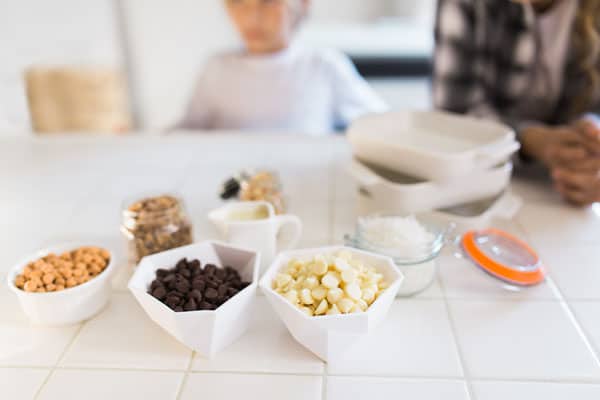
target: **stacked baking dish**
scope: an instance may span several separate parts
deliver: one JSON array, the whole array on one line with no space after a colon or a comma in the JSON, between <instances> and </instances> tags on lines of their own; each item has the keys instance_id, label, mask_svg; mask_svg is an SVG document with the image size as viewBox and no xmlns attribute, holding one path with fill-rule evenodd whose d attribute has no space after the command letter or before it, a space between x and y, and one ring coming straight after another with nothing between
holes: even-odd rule
<instances>
[{"instance_id":1,"label":"stacked baking dish","mask_svg":"<svg viewBox=\"0 0 600 400\"><path fill-rule=\"evenodd\" d=\"M349 129L348 136L355 157L350 166L350 171L358 185L359 213L363 215L375 213L412 214L435 211L438 217L461 222L467 228L478 228L493 216L510 217L518 207L518 200L507 192L513 167L510 158L520 148L512 129L501 124L442 112L425 112L396 112L366 116L356 121Z\"/></svg>"}]
</instances>

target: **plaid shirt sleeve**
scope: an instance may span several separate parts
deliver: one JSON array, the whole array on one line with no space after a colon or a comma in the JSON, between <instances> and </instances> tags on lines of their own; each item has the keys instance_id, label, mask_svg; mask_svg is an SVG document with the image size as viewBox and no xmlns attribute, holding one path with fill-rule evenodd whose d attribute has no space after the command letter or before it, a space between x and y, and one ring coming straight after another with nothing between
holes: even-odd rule
<instances>
[{"instance_id":1,"label":"plaid shirt sleeve","mask_svg":"<svg viewBox=\"0 0 600 400\"><path fill-rule=\"evenodd\" d=\"M481 0L439 0L436 18L433 84L433 100L436 108L458 113L469 114L490 119L502 120L497 111L486 99L480 73L483 55L477 45L477 22L478 12L476 3Z\"/></svg>"}]
</instances>

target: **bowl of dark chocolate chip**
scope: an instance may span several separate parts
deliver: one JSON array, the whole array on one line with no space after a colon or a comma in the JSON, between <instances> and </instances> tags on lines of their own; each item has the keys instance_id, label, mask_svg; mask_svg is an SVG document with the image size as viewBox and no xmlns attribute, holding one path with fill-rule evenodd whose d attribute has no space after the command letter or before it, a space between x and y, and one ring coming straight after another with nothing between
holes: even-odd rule
<instances>
[{"instance_id":1,"label":"bowl of dark chocolate chip","mask_svg":"<svg viewBox=\"0 0 600 400\"><path fill-rule=\"evenodd\" d=\"M144 310L152 320L185 345L206 357L210 357L239 338L247 329L254 300L256 295L259 265L259 254L254 251L214 241L207 241L170 250L145 257L141 260L127 286Z\"/></svg>"}]
</instances>

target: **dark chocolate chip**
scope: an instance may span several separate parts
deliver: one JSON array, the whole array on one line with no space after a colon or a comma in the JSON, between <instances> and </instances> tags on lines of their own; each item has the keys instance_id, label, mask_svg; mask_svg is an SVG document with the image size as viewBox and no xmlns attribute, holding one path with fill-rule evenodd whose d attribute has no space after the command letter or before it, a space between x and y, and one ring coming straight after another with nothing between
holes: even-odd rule
<instances>
[{"instance_id":1,"label":"dark chocolate chip","mask_svg":"<svg viewBox=\"0 0 600 400\"><path fill-rule=\"evenodd\" d=\"M200 291L204 291L206 284L204 280L199 279L195 279L192 284L192 287Z\"/></svg>"},{"instance_id":2,"label":"dark chocolate chip","mask_svg":"<svg viewBox=\"0 0 600 400\"><path fill-rule=\"evenodd\" d=\"M186 268L187 269L182 269L180 273L181 273L182 276L186 278L190 278L192 274L190 270Z\"/></svg>"},{"instance_id":3,"label":"dark chocolate chip","mask_svg":"<svg viewBox=\"0 0 600 400\"><path fill-rule=\"evenodd\" d=\"M214 306L211 304L205 301L203 301L198 305L199 310L210 310L214 309Z\"/></svg>"},{"instance_id":4,"label":"dark chocolate chip","mask_svg":"<svg viewBox=\"0 0 600 400\"><path fill-rule=\"evenodd\" d=\"M190 286L189 281L185 280L180 280L176 282L175 286L176 290L177 290L182 293L186 293L189 292L190 288Z\"/></svg>"},{"instance_id":5,"label":"dark chocolate chip","mask_svg":"<svg viewBox=\"0 0 600 400\"><path fill-rule=\"evenodd\" d=\"M176 312L181 312L185 310L180 306L178 306L173 309Z\"/></svg>"},{"instance_id":6,"label":"dark chocolate chip","mask_svg":"<svg viewBox=\"0 0 600 400\"><path fill-rule=\"evenodd\" d=\"M211 276L215 273L217 269L216 265L212 264L208 264L206 265L205 266L204 271L207 276Z\"/></svg>"},{"instance_id":7,"label":"dark chocolate chip","mask_svg":"<svg viewBox=\"0 0 600 400\"><path fill-rule=\"evenodd\" d=\"M169 270L167 269L158 269L156 272L156 276L160 278L164 277L169 274Z\"/></svg>"},{"instance_id":8,"label":"dark chocolate chip","mask_svg":"<svg viewBox=\"0 0 600 400\"><path fill-rule=\"evenodd\" d=\"M217 269L215 273L215 275L218 279L223 280L226 278L227 274L227 272L223 269Z\"/></svg>"},{"instance_id":9,"label":"dark chocolate chip","mask_svg":"<svg viewBox=\"0 0 600 400\"><path fill-rule=\"evenodd\" d=\"M192 298L190 298L185 304L183 308L186 311L192 311L197 310L197 305L196 301Z\"/></svg>"},{"instance_id":10,"label":"dark chocolate chip","mask_svg":"<svg viewBox=\"0 0 600 400\"><path fill-rule=\"evenodd\" d=\"M231 297L238 293L238 290L236 288L230 287L227 290L227 295Z\"/></svg>"},{"instance_id":11,"label":"dark chocolate chip","mask_svg":"<svg viewBox=\"0 0 600 400\"><path fill-rule=\"evenodd\" d=\"M207 281L207 283L206 284L208 288L217 289L219 287L219 283L217 281L210 279L212 280Z\"/></svg>"},{"instance_id":12,"label":"dark chocolate chip","mask_svg":"<svg viewBox=\"0 0 600 400\"><path fill-rule=\"evenodd\" d=\"M199 260L196 259L191 261L188 264L191 269L197 269L201 268L201 264Z\"/></svg>"},{"instance_id":13,"label":"dark chocolate chip","mask_svg":"<svg viewBox=\"0 0 600 400\"><path fill-rule=\"evenodd\" d=\"M212 288L207 288L204 294L204 297L209 301L215 300L218 296L218 291Z\"/></svg>"},{"instance_id":14,"label":"dark chocolate chip","mask_svg":"<svg viewBox=\"0 0 600 400\"><path fill-rule=\"evenodd\" d=\"M188 264L187 260L188 259L184 258L177 262L177 263L175 267L178 270L180 270L184 268L187 268Z\"/></svg>"},{"instance_id":15,"label":"dark chocolate chip","mask_svg":"<svg viewBox=\"0 0 600 400\"><path fill-rule=\"evenodd\" d=\"M152 295L153 296L158 299L160 300L164 300L166 296L166 290L163 286L159 286L153 290Z\"/></svg>"},{"instance_id":16,"label":"dark chocolate chip","mask_svg":"<svg viewBox=\"0 0 600 400\"><path fill-rule=\"evenodd\" d=\"M202 301L203 297L202 293L201 291L197 289L193 289L189 294L189 297L192 298L198 302Z\"/></svg>"},{"instance_id":17,"label":"dark chocolate chip","mask_svg":"<svg viewBox=\"0 0 600 400\"><path fill-rule=\"evenodd\" d=\"M175 274L173 273L169 273L163 278L162 282L166 284L175 280Z\"/></svg>"},{"instance_id":18,"label":"dark chocolate chip","mask_svg":"<svg viewBox=\"0 0 600 400\"><path fill-rule=\"evenodd\" d=\"M222 298L223 297L227 294L228 288L229 287L225 284L221 285L217 288L218 296Z\"/></svg>"}]
</instances>

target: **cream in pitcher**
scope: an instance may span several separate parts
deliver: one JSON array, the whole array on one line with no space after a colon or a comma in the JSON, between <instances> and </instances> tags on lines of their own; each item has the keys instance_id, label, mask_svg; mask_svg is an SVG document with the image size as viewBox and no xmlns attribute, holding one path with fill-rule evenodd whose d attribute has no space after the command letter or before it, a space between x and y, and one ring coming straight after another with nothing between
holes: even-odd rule
<instances>
[{"instance_id":1,"label":"cream in pitcher","mask_svg":"<svg viewBox=\"0 0 600 400\"><path fill-rule=\"evenodd\" d=\"M279 251L290 249L296 246L300 238L302 230L301 220L295 215L276 215L273 207L270 203L263 201L255 202L235 202L214 210L209 214L209 218L215 225L225 240L232 244L252 249L261 253L261 272L267 268Z\"/></svg>"}]
</instances>

